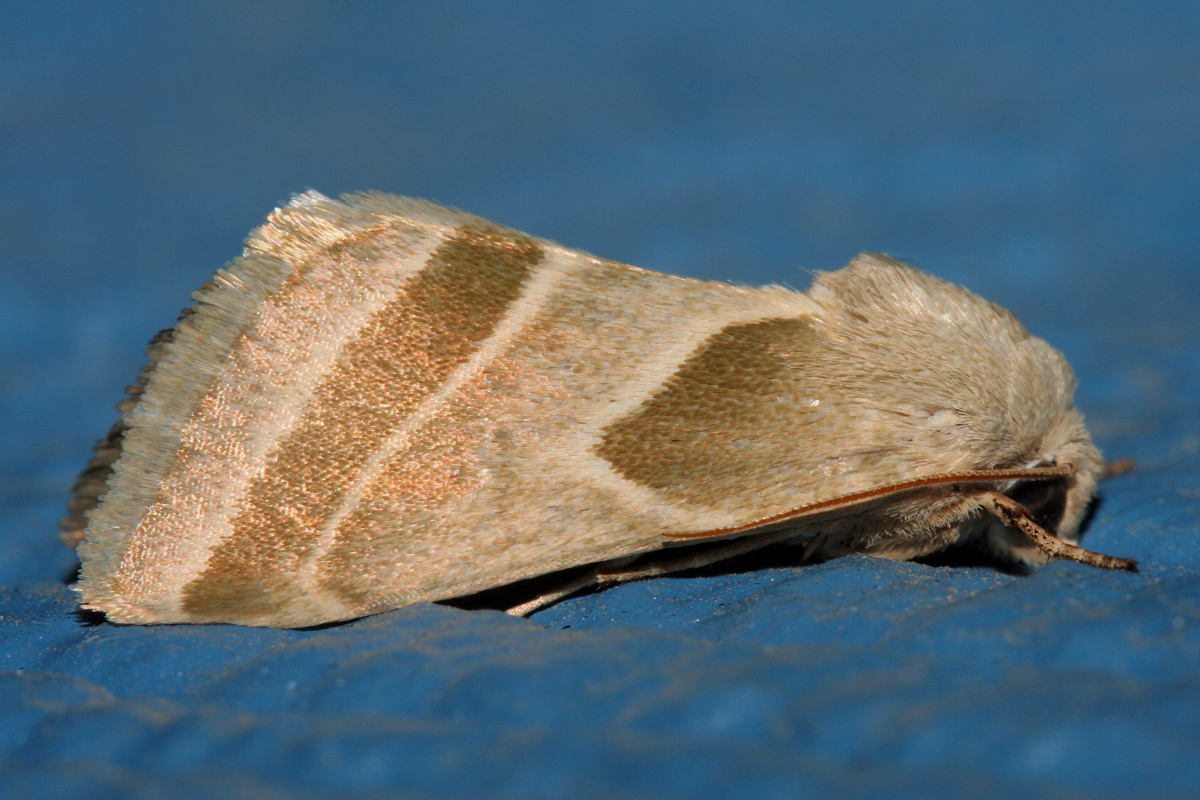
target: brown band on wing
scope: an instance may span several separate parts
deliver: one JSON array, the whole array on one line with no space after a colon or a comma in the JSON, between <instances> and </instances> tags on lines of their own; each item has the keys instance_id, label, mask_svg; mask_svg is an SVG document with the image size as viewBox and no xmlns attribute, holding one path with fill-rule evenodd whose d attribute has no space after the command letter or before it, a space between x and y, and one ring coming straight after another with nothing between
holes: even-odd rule
<instances>
[{"instance_id":1,"label":"brown band on wing","mask_svg":"<svg viewBox=\"0 0 1200 800\"><path fill-rule=\"evenodd\" d=\"M204 572L184 589L183 608L194 620L225 617L233 609L242 619L269 612L301 589L292 583L296 568L317 540L319 525L336 506L378 444L488 338L544 255L541 246L528 237L475 223L459 229L430 258L399 294L360 330L316 390L310 405L286 440L280 444L266 471L251 483L242 512L233 520L230 534L213 551Z\"/></svg>"},{"instance_id":2,"label":"brown band on wing","mask_svg":"<svg viewBox=\"0 0 1200 800\"><path fill-rule=\"evenodd\" d=\"M804 438L803 429L823 413L822 400L802 366L809 360L820 336L809 318L775 318L727 326L708 338L651 397L636 410L606 427L594 451L625 478L650 488L678 502L699 504L780 484L795 471L796 443Z\"/></svg>"},{"instance_id":3,"label":"brown band on wing","mask_svg":"<svg viewBox=\"0 0 1200 800\"><path fill-rule=\"evenodd\" d=\"M971 471L932 476L903 482L845 495L802 506L774 515L739 525L704 531L681 533L664 533L666 537L674 539L704 539L725 537L791 521L818 513L836 510L936 485L984 483L1013 480L1049 480L1071 476L1077 470L1073 464L1065 463L1055 466Z\"/></svg>"}]
</instances>

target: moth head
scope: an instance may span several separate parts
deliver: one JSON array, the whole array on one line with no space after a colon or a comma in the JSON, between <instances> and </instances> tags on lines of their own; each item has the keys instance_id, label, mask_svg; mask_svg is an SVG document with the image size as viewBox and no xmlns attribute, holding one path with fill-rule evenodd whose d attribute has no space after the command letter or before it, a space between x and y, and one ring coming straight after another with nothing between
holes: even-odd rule
<instances>
[{"instance_id":1,"label":"moth head","mask_svg":"<svg viewBox=\"0 0 1200 800\"><path fill-rule=\"evenodd\" d=\"M1023 506L1046 531L1067 542L1078 543L1079 528L1095 495L1099 475L1103 465L1102 455L1093 443L1079 412L1072 407L1063 412L1048 429L1035 456L1020 466L1037 467L1070 464L1075 468L1072 475L1046 480L1020 480L1003 490L1006 495ZM1045 564L1047 558L1025 535L1004 525L995 519L988 518L984 534L987 547L1005 560L1031 565Z\"/></svg>"}]
</instances>

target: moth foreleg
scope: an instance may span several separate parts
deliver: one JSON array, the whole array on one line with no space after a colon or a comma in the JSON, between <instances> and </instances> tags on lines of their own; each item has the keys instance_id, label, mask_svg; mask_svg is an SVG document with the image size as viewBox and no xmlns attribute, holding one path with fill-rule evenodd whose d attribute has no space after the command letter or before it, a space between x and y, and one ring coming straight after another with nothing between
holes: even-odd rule
<instances>
[{"instance_id":1,"label":"moth foreleg","mask_svg":"<svg viewBox=\"0 0 1200 800\"><path fill-rule=\"evenodd\" d=\"M507 609L506 613L515 616L526 616L572 594L595 586L629 582L704 567L763 548L795 536L795 530L786 530L763 534L751 535L677 558L652 562L648 564L630 564L631 558L606 562L566 583L527 602Z\"/></svg>"},{"instance_id":2,"label":"moth foreleg","mask_svg":"<svg viewBox=\"0 0 1200 800\"><path fill-rule=\"evenodd\" d=\"M990 491L978 496L984 508L991 513L1005 526L1021 531L1048 557L1071 560L1097 567L1134 572L1138 571L1137 562L1131 559L1119 558L1097 553L1059 539L1039 525L1025 507L1000 492Z\"/></svg>"}]
</instances>

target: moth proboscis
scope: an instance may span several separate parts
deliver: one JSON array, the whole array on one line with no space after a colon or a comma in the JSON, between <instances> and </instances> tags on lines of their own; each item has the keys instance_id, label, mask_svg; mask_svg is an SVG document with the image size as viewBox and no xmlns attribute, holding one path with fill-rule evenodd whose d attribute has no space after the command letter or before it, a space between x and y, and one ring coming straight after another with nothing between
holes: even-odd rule
<instances>
[{"instance_id":1,"label":"moth proboscis","mask_svg":"<svg viewBox=\"0 0 1200 800\"><path fill-rule=\"evenodd\" d=\"M1136 563L1079 548L1078 529L1104 464L1073 404L1074 378L1064 358L1002 308L888 257L866 253L800 292L776 286L753 288L663 275L594 257L432 203L372 193L332 200L309 191L276 211L248 238L243 255L193 294L195 305L150 344L150 362L119 408L123 414L77 482L62 536L80 552L82 604L122 623L220 622L294 628L353 618L419 602L457 598L574 567L593 566L509 611L525 614L588 586L695 568L780 542L818 559L858 552L906 560L962 542L975 544L1002 561L1036 566L1051 557L1133 571Z\"/></svg>"}]
</instances>

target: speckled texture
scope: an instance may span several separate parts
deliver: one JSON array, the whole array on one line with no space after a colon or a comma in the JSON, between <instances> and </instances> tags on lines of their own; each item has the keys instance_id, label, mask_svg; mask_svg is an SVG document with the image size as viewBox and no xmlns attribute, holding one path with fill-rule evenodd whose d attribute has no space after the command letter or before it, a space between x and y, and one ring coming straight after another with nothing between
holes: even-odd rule
<instances>
[{"instance_id":1,"label":"speckled texture","mask_svg":"<svg viewBox=\"0 0 1200 800\"><path fill-rule=\"evenodd\" d=\"M1034 3L818 4L795 16L791 4L665 6L480 4L262 4L76 6L55 15L33 4L8 9L0 38L0 413L6 441L0 464L0 787L14 797L385 797L1082 797L1193 796L1200 779L1200 258L1200 70L1194 57L1200 11L1166 3L1098 3L1086 12ZM310 185L329 195L368 187L440 200L531 233L662 271L747 282L808 283L794 265L833 270L863 248L891 253L1011 308L1030 330L1065 351L1081 381L1077 399L1106 454L1138 458L1141 471L1108 483L1082 544L1142 561L1134 577L1059 563L1025 579L984 566L928 566L849 558L798 571L785 566L647 581L571 600L526 619L425 605L323 630L298 632L224 627L123 628L78 618L63 579L75 566L55 531L75 475L143 360L142 348L272 206Z\"/></svg>"}]
</instances>

